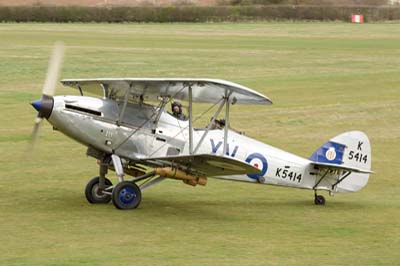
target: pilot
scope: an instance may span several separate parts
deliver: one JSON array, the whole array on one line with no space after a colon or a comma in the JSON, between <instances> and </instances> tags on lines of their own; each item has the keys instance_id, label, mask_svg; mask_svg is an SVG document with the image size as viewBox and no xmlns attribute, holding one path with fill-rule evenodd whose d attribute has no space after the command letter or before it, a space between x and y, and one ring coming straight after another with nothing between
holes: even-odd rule
<instances>
[{"instance_id":1,"label":"pilot","mask_svg":"<svg viewBox=\"0 0 400 266\"><path fill-rule=\"evenodd\" d=\"M217 126L219 129L223 129L224 128L226 123L225 120L226 119L219 119L221 120L216 120Z\"/></svg>"},{"instance_id":2,"label":"pilot","mask_svg":"<svg viewBox=\"0 0 400 266\"><path fill-rule=\"evenodd\" d=\"M221 120L215 119L210 129L223 129L225 126L225 119L219 119ZM212 121L212 118L211 119Z\"/></svg>"},{"instance_id":3,"label":"pilot","mask_svg":"<svg viewBox=\"0 0 400 266\"><path fill-rule=\"evenodd\" d=\"M180 102L176 101L175 101L171 103L171 105L172 115L178 119L182 120L186 120L187 119L185 115L183 114L182 109L182 104Z\"/></svg>"}]
</instances>

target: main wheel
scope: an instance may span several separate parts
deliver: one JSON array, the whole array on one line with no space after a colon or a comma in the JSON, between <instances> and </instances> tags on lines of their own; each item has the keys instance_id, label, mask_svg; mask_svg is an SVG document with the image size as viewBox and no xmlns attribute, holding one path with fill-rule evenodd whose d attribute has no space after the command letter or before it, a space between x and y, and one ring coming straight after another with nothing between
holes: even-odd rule
<instances>
[{"instance_id":1,"label":"main wheel","mask_svg":"<svg viewBox=\"0 0 400 266\"><path fill-rule=\"evenodd\" d=\"M109 203L111 199L111 195L106 194L99 190L99 182L100 178L99 177L95 177L90 180L86 186L85 191L85 196L89 203L96 204L102 204ZM109 179L105 178L105 183L106 187L112 186L112 183Z\"/></svg>"},{"instance_id":2,"label":"main wheel","mask_svg":"<svg viewBox=\"0 0 400 266\"><path fill-rule=\"evenodd\" d=\"M314 201L315 205L325 205L325 198L321 195L315 195L315 197Z\"/></svg>"},{"instance_id":3,"label":"main wheel","mask_svg":"<svg viewBox=\"0 0 400 266\"><path fill-rule=\"evenodd\" d=\"M126 181L124 181L116 185L112 193L112 201L115 207L122 210L134 209L138 207L141 201L141 191L139 187L134 183Z\"/></svg>"}]
</instances>

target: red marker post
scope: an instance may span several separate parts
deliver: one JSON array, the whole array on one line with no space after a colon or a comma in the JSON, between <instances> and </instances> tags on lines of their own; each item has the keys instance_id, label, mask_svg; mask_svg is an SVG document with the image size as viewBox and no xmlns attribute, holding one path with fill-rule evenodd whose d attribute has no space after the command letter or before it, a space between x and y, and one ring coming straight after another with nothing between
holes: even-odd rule
<instances>
[{"instance_id":1,"label":"red marker post","mask_svg":"<svg viewBox=\"0 0 400 266\"><path fill-rule=\"evenodd\" d=\"M353 23L364 23L364 19L363 15L359 14L352 14L351 21Z\"/></svg>"}]
</instances>

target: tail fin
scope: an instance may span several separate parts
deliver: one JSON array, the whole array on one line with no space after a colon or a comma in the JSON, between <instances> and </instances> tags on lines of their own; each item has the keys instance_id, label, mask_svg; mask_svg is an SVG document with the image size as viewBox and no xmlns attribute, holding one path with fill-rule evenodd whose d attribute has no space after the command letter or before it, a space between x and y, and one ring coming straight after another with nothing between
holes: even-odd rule
<instances>
[{"instance_id":1,"label":"tail fin","mask_svg":"<svg viewBox=\"0 0 400 266\"><path fill-rule=\"evenodd\" d=\"M333 187L328 190L334 190L338 192L350 192L357 191L364 187L367 184L371 170L371 148L369 139L365 133L358 131L351 131L338 135L322 145L318 150L313 153L309 159L314 162L314 164L324 168L335 169L340 169L351 172L347 177L335 185L334 184L339 180L331 177L325 182L325 186L330 185Z\"/></svg>"}]
</instances>

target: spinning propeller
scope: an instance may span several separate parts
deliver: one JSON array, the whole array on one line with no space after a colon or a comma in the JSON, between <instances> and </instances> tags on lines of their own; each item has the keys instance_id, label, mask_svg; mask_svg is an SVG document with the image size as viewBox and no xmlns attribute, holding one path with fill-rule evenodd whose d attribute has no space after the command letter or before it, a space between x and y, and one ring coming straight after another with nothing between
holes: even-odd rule
<instances>
[{"instance_id":1,"label":"spinning propeller","mask_svg":"<svg viewBox=\"0 0 400 266\"><path fill-rule=\"evenodd\" d=\"M32 148L36 141L38 134L39 129L43 118L49 118L53 108L54 101L53 97L55 93L57 80L61 69L64 52L64 45L60 42L55 43L52 55L49 61L47 73L45 83L42 92L42 98L31 103L31 104L38 112L33 129L31 138L31 142Z\"/></svg>"}]
</instances>

